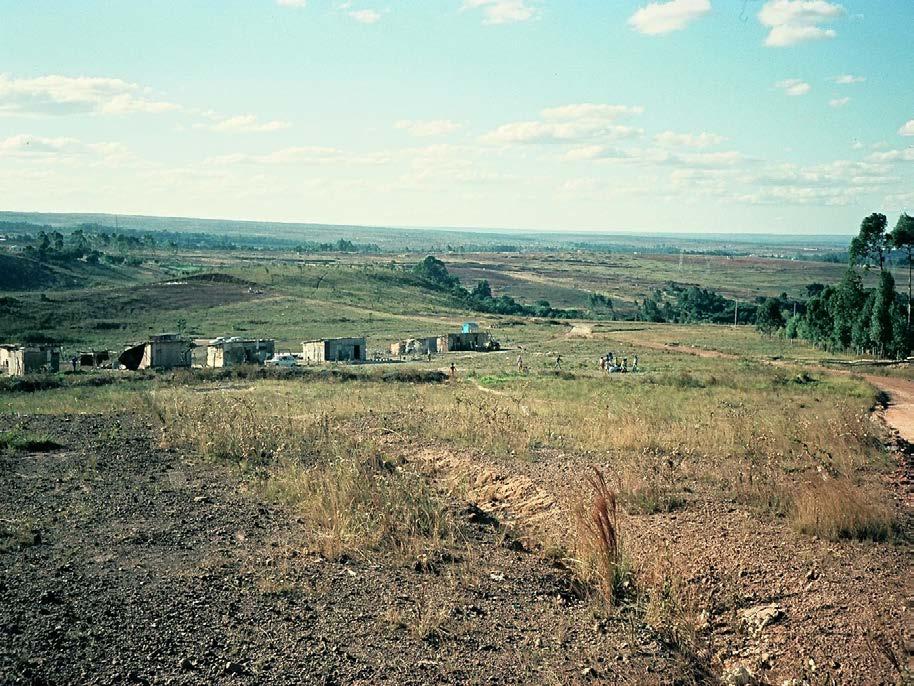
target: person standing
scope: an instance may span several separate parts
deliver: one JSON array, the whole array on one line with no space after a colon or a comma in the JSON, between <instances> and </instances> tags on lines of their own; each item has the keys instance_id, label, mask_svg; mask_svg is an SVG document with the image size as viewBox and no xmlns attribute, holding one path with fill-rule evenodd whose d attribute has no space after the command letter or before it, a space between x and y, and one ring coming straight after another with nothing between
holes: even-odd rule
<instances>
[{"instance_id":1,"label":"person standing","mask_svg":"<svg viewBox=\"0 0 914 686\"><path fill-rule=\"evenodd\" d=\"M457 382L457 372L455 364L452 362L450 365L449 374L449 378L451 382Z\"/></svg>"}]
</instances>

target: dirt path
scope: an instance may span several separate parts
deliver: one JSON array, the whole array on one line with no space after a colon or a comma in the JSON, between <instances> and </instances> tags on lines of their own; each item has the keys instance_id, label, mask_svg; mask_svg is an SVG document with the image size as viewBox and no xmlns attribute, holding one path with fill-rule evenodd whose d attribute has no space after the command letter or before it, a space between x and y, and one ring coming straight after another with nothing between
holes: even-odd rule
<instances>
[{"instance_id":1,"label":"dirt path","mask_svg":"<svg viewBox=\"0 0 914 686\"><path fill-rule=\"evenodd\" d=\"M889 403L884 413L884 417L887 424L898 432L905 441L914 444L914 382L906 379L874 375L863 375L867 382L888 395Z\"/></svg>"}]
</instances>

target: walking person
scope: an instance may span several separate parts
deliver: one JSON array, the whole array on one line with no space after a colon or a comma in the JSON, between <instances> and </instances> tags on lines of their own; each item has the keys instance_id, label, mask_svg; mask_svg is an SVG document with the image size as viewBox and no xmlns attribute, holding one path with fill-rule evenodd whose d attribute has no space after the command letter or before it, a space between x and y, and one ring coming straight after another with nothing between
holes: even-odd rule
<instances>
[{"instance_id":1,"label":"walking person","mask_svg":"<svg viewBox=\"0 0 914 686\"><path fill-rule=\"evenodd\" d=\"M457 372L455 364L452 362L450 365L449 374L449 378L451 382L457 382Z\"/></svg>"},{"instance_id":2,"label":"walking person","mask_svg":"<svg viewBox=\"0 0 914 686\"><path fill-rule=\"evenodd\" d=\"M73 356L71 360L72 371L75 372L77 371L77 367L79 360L78 356Z\"/></svg>"},{"instance_id":3,"label":"walking person","mask_svg":"<svg viewBox=\"0 0 914 686\"><path fill-rule=\"evenodd\" d=\"M556 357L555 364L555 370L557 371L561 371L561 366L562 360L561 355L557 355Z\"/></svg>"}]
</instances>

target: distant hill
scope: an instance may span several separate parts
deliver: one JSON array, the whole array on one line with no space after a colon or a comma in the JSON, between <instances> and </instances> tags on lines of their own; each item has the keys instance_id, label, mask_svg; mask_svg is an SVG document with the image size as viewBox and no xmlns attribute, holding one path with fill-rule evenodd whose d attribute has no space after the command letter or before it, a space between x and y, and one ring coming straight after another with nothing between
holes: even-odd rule
<instances>
[{"instance_id":1,"label":"distant hill","mask_svg":"<svg viewBox=\"0 0 914 686\"><path fill-rule=\"evenodd\" d=\"M417 228L282 222L245 221L183 217L167 217L81 213L0 212L0 222L23 222L65 230L85 223L141 231L197 232L230 237L258 237L296 241L332 242L341 239L376 244L388 252L411 251L446 252L451 249L508 252L579 249L601 249L624 252L642 251L649 252L722 252L796 255L846 249L849 239L848 235L795 235L730 233L726 234L670 233L654 233L626 231L538 231L460 227L439 227Z\"/></svg>"}]
</instances>

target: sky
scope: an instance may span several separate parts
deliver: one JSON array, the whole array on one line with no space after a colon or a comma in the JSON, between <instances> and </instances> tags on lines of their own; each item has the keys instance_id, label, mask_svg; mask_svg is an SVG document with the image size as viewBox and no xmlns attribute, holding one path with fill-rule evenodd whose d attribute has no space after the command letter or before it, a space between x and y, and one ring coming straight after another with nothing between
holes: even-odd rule
<instances>
[{"instance_id":1,"label":"sky","mask_svg":"<svg viewBox=\"0 0 914 686\"><path fill-rule=\"evenodd\" d=\"M0 0L0 210L134 214L371 225L511 228L537 230L823 234L852 233L870 212L914 213L914 0L409 0L222 0L208 2L107 0Z\"/></svg>"}]
</instances>

